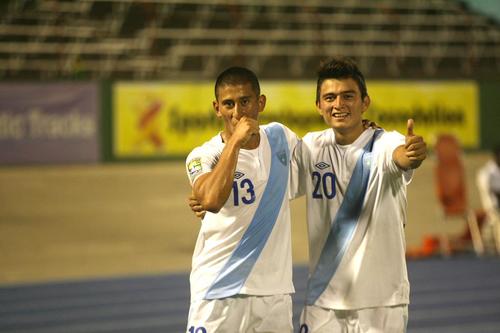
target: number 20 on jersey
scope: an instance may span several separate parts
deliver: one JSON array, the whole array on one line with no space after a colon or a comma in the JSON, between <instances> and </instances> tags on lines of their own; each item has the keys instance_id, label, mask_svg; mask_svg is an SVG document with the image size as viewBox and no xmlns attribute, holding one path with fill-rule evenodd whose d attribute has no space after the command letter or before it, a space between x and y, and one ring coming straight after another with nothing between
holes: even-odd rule
<instances>
[{"instance_id":1,"label":"number 20 on jersey","mask_svg":"<svg viewBox=\"0 0 500 333\"><path fill-rule=\"evenodd\" d=\"M322 174L316 171L312 172L313 188L312 198L316 199L323 199L323 196L328 199L332 199L335 197L336 193L335 181L336 177L332 172L326 172Z\"/></svg>"}]
</instances>

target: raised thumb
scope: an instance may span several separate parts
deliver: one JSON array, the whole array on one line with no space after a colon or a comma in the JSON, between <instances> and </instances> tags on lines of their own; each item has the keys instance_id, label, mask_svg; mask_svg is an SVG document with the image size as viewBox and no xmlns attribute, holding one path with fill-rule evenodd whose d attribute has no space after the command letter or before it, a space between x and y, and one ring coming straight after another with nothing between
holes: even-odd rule
<instances>
[{"instance_id":1,"label":"raised thumb","mask_svg":"<svg viewBox=\"0 0 500 333\"><path fill-rule=\"evenodd\" d=\"M413 136L414 134L413 130L414 128L414 123L413 119L408 119L407 124L407 136Z\"/></svg>"}]
</instances>

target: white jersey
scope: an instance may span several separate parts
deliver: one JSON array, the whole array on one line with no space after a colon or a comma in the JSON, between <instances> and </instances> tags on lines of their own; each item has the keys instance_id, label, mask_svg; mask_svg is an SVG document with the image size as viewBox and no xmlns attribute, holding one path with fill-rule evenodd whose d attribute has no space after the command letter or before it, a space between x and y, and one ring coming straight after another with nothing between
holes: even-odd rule
<instances>
[{"instance_id":1,"label":"white jersey","mask_svg":"<svg viewBox=\"0 0 500 333\"><path fill-rule=\"evenodd\" d=\"M292 164L292 190L294 198L305 193L307 197L307 217L309 240L310 262L306 304L333 309L358 309L370 307L389 306L409 303L409 285L405 257L404 226L406 222L406 186L411 179L412 171L404 172L399 169L391 157L396 147L405 143L404 136L396 132L376 131L370 128L364 131L356 141L349 145L338 145L335 141L335 135L332 129L307 134L294 152ZM373 151L369 153L371 139L374 138ZM366 186L362 185L364 179Z\"/></svg>"},{"instance_id":2,"label":"white jersey","mask_svg":"<svg viewBox=\"0 0 500 333\"><path fill-rule=\"evenodd\" d=\"M484 209L488 211L500 211L500 168L494 160L489 160L479 171L477 177L478 187L480 192L482 204Z\"/></svg>"},{"instance_id":3,"label":"white jersey","mask_svg":"<svg viewBox=\"0 0 500 333\"><path fill-rule=\"evenodd\" d=\"M232 192L221 210L216 214L207 212L202 222L194 252L190 279L191 287L191 302L202 299L220 299L238 294L255 295L272 295L293 293L291 246L291 232L289 202L289 176L290 156L299 139L292 131L277 122L260 126L260 143L258 148L251 150L241 149L238 158ZM220 134L201 146L194 149L189 155L186 162L188 175L193 185L199 176L212 170L217 163L224 146Z\"/></svg>"}]
</instances>

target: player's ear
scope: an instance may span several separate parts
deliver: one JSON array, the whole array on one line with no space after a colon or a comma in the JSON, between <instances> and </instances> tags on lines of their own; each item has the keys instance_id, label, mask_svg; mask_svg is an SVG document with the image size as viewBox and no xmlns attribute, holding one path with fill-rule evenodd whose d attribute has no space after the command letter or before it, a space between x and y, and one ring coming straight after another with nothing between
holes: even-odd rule
<instances>
[{"instance_id":1,"label":"player's ear","mask_svg":"<svg viewBox=\"0 0 500 333\"><path fill-rule=\"evenodd\" d=\"M322 111L320 107L320 102L321 101L317 100L315 106L316 104L316 109L319 114L322 115Z\"/></svg>"},{"instance_id":2,"label":"player's ear","mask_svg":"<svg viewBox=\"0 0 500 333\"><path fill-rule=\"evenodd\" d=\"M217 117L221 118L220 110L220 106L217 100L214 100L213 103L213 107L216 113Z\"/></svg>"},{"instance_id":3,"label":"player's ear","mask_svg":"<svg viewBox=\"0 0 500 333\"><path fill-rule=\"evenodd\" d=\"M262 112L264 110L266 103L266 101L267 99L265 95L260 95L258 99L259 108L259 112Z\"/></svg>"},{"instance_id":4,"label":"player's ear","mask_svg":"<svg viewBox=\"0 0 500 333\"><path fill-rule=\"evenodd\" d=\"M362 107L362 111L363 113L368 110L369 106L370 106L371 100L369 96L368 95L364 97L362 104L363 104Z\"/></svg>"}]
</instances>

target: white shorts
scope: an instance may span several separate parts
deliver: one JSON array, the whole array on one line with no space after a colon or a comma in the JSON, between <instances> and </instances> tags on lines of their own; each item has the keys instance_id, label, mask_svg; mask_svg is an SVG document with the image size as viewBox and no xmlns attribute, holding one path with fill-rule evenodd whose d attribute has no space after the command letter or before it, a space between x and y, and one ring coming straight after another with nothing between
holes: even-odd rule
<instances>
[{"instance_id":1,"label":"white shorts","mask_svg":"<svg viewBox=\"0 0 500 333\"><path fill-rule=\"evenodd\" d=\"M187 330L188 333L249 333L253 332L266 333L293 333L292 312L292 301L290 295L254 296L242 295L238 295L233 297L217 300L202 300L191 303L189 314Z\"/></svg>"},{"instance_id":2,"label":"white shorts","mask_svg":"<svg viewBox=\"0 0 500 333\"><path fill-rule=\"evenodd\" d=\"M324 333L328 332L351 333L405 333L408 320L408 305L402 305L387 307L381 307L352 310L339 310L320 308L322 307L314 306L307 306L303 309L300 320L300 328L299 333Z\"/></svg>"}]
</instances>

